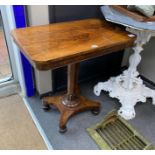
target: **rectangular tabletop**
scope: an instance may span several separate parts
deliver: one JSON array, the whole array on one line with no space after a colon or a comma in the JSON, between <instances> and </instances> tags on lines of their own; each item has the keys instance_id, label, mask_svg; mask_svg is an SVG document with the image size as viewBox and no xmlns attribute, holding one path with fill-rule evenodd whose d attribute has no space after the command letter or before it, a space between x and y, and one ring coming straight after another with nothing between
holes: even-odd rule
<instances>
[{"instance_id":1,"label":"rectangular tabletop","mask_svg":"<svg viewBox=\"0 0 155 155\"><path fill-rule=\"evenodd\" d=\"M97 19L86 19L84 20L58 23L41 26L37 26L24 28L16 29L12 31L12 35L14 40L20 49L22 53L26 56L33 66L34 67L40 70L47 70L56 68L72 63L78 62L95 57L110 53L124 49L133 45L135 39L128 37L128 33L126 31L115 25L113 25L103 20Z\"/></svg>"}]
</instances>

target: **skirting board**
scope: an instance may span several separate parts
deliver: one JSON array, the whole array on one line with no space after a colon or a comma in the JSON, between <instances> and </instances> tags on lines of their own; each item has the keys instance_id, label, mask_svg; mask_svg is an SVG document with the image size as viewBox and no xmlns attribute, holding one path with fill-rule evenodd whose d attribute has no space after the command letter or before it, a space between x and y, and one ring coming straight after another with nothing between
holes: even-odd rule
<instances>
[{"instance_id":1,"label":"skirting board","mask_svg":"<svg viewBox=\"0 0 155 155\"><path fill-rule=\"evenodd\" d=\"M19 93L21 91L20 86L20 85L16 83L17 84L10 84L6 86L0 88L0 98L3 97L9 96L15 94Z\"/></svg>"}]
</instances>

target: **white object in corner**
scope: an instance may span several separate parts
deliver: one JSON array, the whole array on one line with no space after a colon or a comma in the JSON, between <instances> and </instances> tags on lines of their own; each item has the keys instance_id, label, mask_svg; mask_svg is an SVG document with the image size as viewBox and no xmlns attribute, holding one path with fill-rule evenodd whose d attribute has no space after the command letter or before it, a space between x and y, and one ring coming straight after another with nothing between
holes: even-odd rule
<instances>
[{"instance_id":1,"label":"white object in corner","mask_svg":"<svg viewBox=\"0 0 155 155\"><path fill-rule=\"evenodd\" d=\"M142 80L139 76L139 72L137 71L137 67L139 64L141 60L140 52L143 50L142 46L147 43L154 34L152 31L142 30L138 30L131 28L127 28L127 31L131 32L137 36L137 38L135 42L135 46L133 48L134 53L130 56L129 61L129 68L126 70L120 75L116 77L111 77L108 81L104 82L99 82L94 88L94 92L98 97L100 94L102 89L103 90L109 92L110 97L118 99L122 105L120 109L118 110L118 114L127 120L132 119L136 116L135 110L134 107L135 106L137 102L146 102L146 98L152 98L152 101L155 106L155 90L153 90L149 88L144 85Z\"/></svg>"},{"instance_id":2,"label":"white object in corner","mask_svg":"<svg viewBox=\"0 0 155 155\"><path fill-rule=\"evenodd\" d=\"M40 71L36 69L35 70L35 76L36 88L39 94L41 95L45 93L51 92L52 90L52 76L51 78L52 74L51 71Z\"/></svg>"},{"instance_id":3,"label":"white object in corner","mask_svg":"<svg viewBox=\"0 0 155 155\"><path fill-rule=\"evenodd\" d=\"M29 5L28 7L27 5L28 11L29 22L30 26L34 26L43 25L49 24L49 20L48 5L40 5L42 6L36 5ZM40 71L36 69L33 70L35 70L34 74L35 72L35 80L36 88L39 94L41 95L52 91L52 72L51 70L45 71Z\"/></svg>"}]
</instances>

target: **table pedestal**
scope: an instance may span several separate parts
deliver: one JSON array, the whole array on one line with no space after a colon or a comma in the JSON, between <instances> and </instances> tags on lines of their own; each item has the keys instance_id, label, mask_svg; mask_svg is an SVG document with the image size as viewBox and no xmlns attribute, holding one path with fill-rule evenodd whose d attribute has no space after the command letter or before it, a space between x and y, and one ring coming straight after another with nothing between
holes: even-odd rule
<instances>
[{"instance_id":1,"label":"table pedestal","mask_svg":"<svg viewBox=\"0 0 155 155\"><path fill-rule=\"evenodd\" d=\"M127 120L134 118L136 114L135 111L134 106L135 106L137 102L146 102L146 98L152 98L153 104L155 104L155 90L153 90L149 88L144 85L142 80L139 76L139 74L137 70L137 67L141 60L140 52L143 50L142 46L151 39L151 32L149 31L144 31L127 28L128 31L137 35L137 38L135 42L135 47L133 47L134 53L130 56L129 61L129 68L126 70L120 75L119 76L110 78L108 81L104 82L99 82L94 88L94 92L98 97L100 94L101 90L103 90L109 92L110 97L118 99L122 105L120 109L118 110L118 114Z\"/></svg>"},{"instance_id":2,"label":"table pedestal","mask_svg":"<svg viewBox=\"0 0 155 155\"><path fill-rule=\"evenodd\" d=\"M43 105L45 110L47 110L51 107L49 106L52 105L56 107L60 112L60 120L59 124L60 132L65 132L67 128L66 129L66 124L70 117L79 112L87 110L93 110L91 111L95 114L98 114L100 109L100 104L97 102L91 101L79 95L78 86L77 87L78 75L79 65L77 62L76 64L72 64L68 65L68 79L67 94L60 95L58 96L48 97L44 97L43 100Z\"/></svg>"}]
</instances>

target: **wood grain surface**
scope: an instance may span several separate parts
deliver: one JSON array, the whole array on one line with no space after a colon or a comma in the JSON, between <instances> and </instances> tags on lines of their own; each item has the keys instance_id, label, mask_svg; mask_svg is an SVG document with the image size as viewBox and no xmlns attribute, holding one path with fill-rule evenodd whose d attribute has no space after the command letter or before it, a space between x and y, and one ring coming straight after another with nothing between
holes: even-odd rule
<instances>
[{"instance_id":1,"label":"wood grain surface","mask_svg":"<svg viewBox=\"0 0 155 155\"><path fill-rule=\"evenodd\" d=\"M20 49L23 53L28 59L34 67L40 70L47 70L56 68L70 64L106 54L121 50L128 47L132 46L134 42L134 38L129 38L127 32L119 27L120 26L113 25L103 20L97 19L87 19L83 20L58 23L41 26L37 26L17 29L13 30L11 34L12 34L14 40Z\"/></svg>"}]
</instances>

